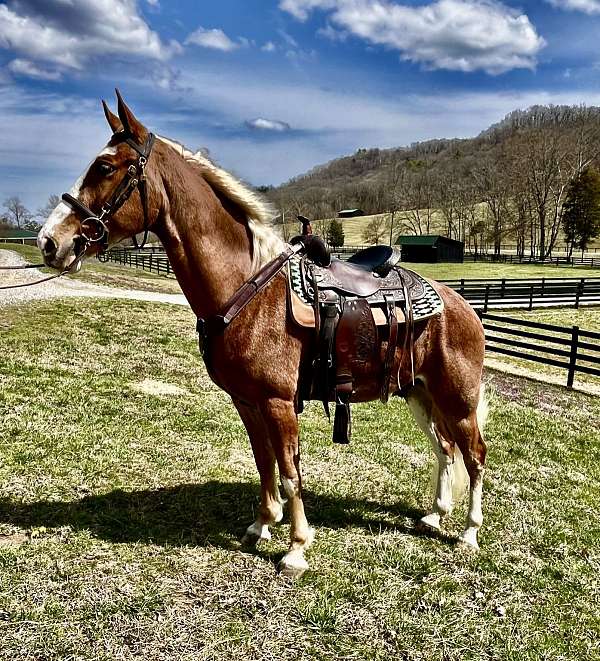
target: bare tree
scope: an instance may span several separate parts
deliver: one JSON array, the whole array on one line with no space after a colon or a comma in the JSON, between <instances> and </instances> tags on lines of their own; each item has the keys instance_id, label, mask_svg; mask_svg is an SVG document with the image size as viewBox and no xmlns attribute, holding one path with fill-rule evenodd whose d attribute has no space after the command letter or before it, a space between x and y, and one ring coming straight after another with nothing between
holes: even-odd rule
<instances>
[{"instance_id":1,"label":"bare tree","mask_svg":"<svg viewBox=\"0 0 600 661\"><path fill-rule=\"evenodd\" d=\"M26 222L30 221L33 217L31 213L23 204L18 196L14 196L7 198L4 202L4 206L6 210L6 216L8 220L12 225L16 225L17 228L22 228Z\"/></svg>"},{"instance_id":2,"label":"bare tree","mask_svg":"<svg viewBox=\"0 0 600 661\"><path fill-rule=\"evenodd\" d=\"M59 195L53 194L49 196L47 203L44 206L39 208L36 215L44 221L48 219L48 218L61 201Z\"/></svg>"},{"instance_id":3,"label":"bare tree","mask_svg":"<svg viewBox=\"0 0 600 661\"><path fill-rule=\"evenodd\" d=\"M370 244L379 245L387 233L387 223L385 215L375 215L365 228L362 234L362 238L365 243Z\"/></svg>"}]
</instances>

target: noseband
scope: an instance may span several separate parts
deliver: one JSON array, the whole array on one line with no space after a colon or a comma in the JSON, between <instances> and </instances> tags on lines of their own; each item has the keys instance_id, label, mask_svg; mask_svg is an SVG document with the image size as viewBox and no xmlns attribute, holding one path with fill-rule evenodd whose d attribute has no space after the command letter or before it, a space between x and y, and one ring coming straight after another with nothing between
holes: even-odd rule
<instances>
[{"instance_id":1,"label":"noseband","mask_svg":"<svg viewBox=\"0 0 600 661\"><path fill-rule=\"evenodd\" d=\"M81 226L81 236L84 243L81 254L91 245L98 244L102 252L108 248L109 229L106 223L127 200L135 190L139 190L144 216L144 236L140 246L134 233L133 238L135 247L141 249L147 242L149 228L148 197L146 182L145 169L155 141L155 135L150 132L142 145L138 144L130 137L125 137L122 141L137 152L138 156L137 162L129 166L125 175L113 192L110 198L102 204L100 213L96 214L88 207L69 193L63 193L62 199L76 214L80 218Z\"/></svg>"}]
</instances>

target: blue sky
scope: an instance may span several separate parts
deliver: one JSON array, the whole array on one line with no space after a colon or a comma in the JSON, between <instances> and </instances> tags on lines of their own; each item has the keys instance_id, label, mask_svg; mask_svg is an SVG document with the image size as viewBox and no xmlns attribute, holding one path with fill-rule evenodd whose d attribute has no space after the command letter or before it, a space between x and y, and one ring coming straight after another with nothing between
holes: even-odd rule
<instances>
[{"instance_id":1,"label":"blue sky","mask_svg":"<svg viewBox=\"0 0 600 661\"><path fill-rule=\"evenodd\" d=\"M154 131L185 143L190 148L206 147L216 161L253 184L277 184L316 165L363 147L393 147L429 138L473 136L514 109L540 103L600 105L600 0L266 0L183 0L10 0L0 3L0 201L16 193L34 210L51 195L67 189L110 136L99 104L102 97L113 102L113 87L118 86L140 119Z\"/></svg>"}]
</instances>

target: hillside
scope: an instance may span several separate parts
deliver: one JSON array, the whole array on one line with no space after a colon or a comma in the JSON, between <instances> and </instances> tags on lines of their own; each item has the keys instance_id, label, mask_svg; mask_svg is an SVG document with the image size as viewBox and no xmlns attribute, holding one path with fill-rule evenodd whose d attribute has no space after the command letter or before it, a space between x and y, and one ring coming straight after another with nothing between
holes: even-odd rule
<instances>
[{"instance_id":1,"label":"hillside","mask_svg":"<svg viewBox=\"0 0 600 661\"><path fill-rule=\"evenodd\" d=\"M267 189L266 194L289 219L299 213L314 218L333 218L341 208L360 208L368 216L395 211L401 219L399 233L422 234L436 231L472 244L492 244L497 251L502 243L517 243L520 251L546 255L559 243L565 242L561 232L562 209L570 181L588 166L597 166L600 153L600 107L536 106L526 110L515 111L474 138L432 140L393 149L360 149L355 153L318 166L278 187ZM364 228L370 221L345 221L347 243L364 244Z\"/></svg>"}]
</instances>

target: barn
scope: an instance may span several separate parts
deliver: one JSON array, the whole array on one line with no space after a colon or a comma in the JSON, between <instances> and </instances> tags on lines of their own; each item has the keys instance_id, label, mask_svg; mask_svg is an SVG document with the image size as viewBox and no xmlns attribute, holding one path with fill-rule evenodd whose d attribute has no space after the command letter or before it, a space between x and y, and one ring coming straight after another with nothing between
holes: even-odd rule
<instances>
[{"instance_id":1,"label":"barn","mask_svg":"<svg viewBox=\"0 0 600 661\"><path fill-rule=\"evenodd\" d=\"M397 238L396 244L401 246L402 256L402 262L425 263L454 262L460 263L464 261L464 243L439 235L404 235Z\"/></svg>"}]
</instances>

